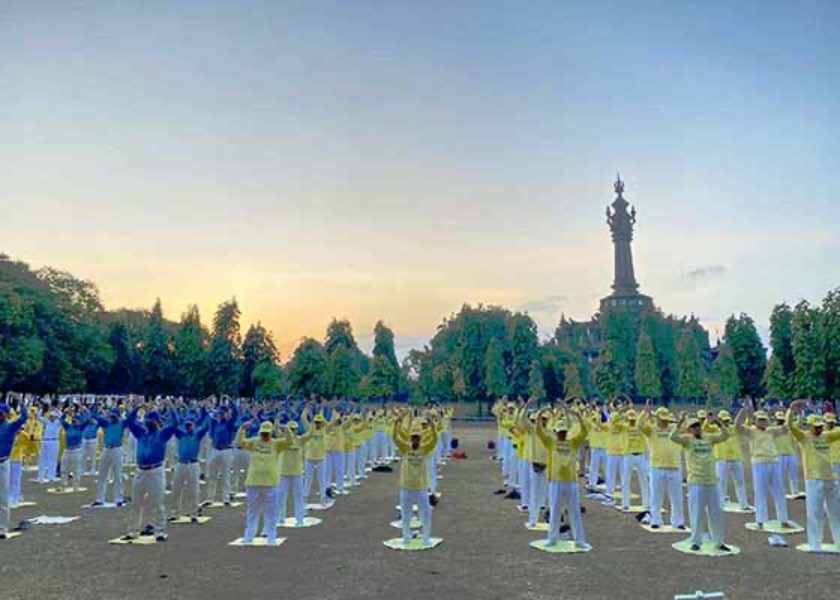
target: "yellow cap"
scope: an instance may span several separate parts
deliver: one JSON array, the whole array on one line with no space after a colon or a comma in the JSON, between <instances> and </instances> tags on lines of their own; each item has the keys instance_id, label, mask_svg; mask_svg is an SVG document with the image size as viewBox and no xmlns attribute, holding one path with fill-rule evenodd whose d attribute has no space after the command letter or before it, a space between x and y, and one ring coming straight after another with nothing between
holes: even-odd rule
<instances>
[{"instance_id":1,"label":"yellow cap","mask_svg":"<svg viewBox=\"0 0 840 600\"><path fill-rule=\"evenodd\" d=\"M665 407L663 406L659 406L654 412L654 414L658 417L663 418L663 417L668 415L669 414L669 410Z\"/></svg>"},{"instance_id":2,"label":"yellow cap","mask_svg":"<svg viewBox=\"0 0 840 600\"><path fill-rule=\"evenodd\" d=\"M410 431L410 437L419 436L417 437L422 437L424 433L421 427L417 426L414 426Z\"/></svg>"},{"instance_id":3,"label":"yellow cap","mask_svg":"<svg viewBox=\"0 0 840 600\"><path fill-rule=\"evenodd\" d=\"M768 415L764 410L760 410L755 412L754 416L756 421L761 420L768 420Z\"/></svg>"},{"instance_id":4,"label":"yellow cap","mask_svg":"<svg viewBox=\"0 0 840 600\"><path fill-rule=\"evenodd\" d=\"M261 424L259 428L259 432L262 433L272 433L273 429L273 427L271 423L266 421Z\"/></svg>"},{"instance_id":5,"label":"yellow cap","mask_svg":"<svg viewBox=\"0 0 840 600\"><path fill-rule=\"evenodd\" d=\"M628 420L634 420L637 418L637 414L635 410L631 409L627 411L626 415L625 415Z\"/></svg>"},{"instance_id":6,"label":"yellow cap","mask_svg":"<svg viewBox=\"0 0 840 600\"><path fill-rule=\"evenodd\" d=\"M726 410L720 410L718 414L718 418L722 421L730 421L731 419L731 414Z\"/></svg>"},{"instance_id":7,"label":"yellow cap","mask_svg":"<svg viewBox=\"0 0 840 600\"><path fill-rule=\"evenodd\" d=\"M568 423L564 420L560 420L555 423L555 424L553 428L555 432L568 431Z\"/></svg>"},{"instance_id":8,"label":"yellow cap","mask_svg":"<svg viewBox=\"0 0 840 600\"><path fill-rule=\"evenodd\" d=\"M293 431L298 429L298 423L295 421L289 421L287 425L288 429L293 430Z\"/></svg>"},{"instance_id":9,"label":"yellow cap","mask_svg":"<svg viewBox=\"0 0 840 600\"><path fill-rule=\"evenodd\" d=\"M784 411L779 410L774 413L774 417L778 420L784 420L786 416Z\"/></svg>"},{"instance_id":10,"label":"yellow cap","mask_svg":"<svg viewBox=\"0 0 840 600\"><path fill-rule=\"evenodd\" d=\"M836 415L833 413L826 413L824 416L824 422L827 423L836 423L837 421Z\"/></svg>"},{"instance_id":11,"label":"yellow cap","mask_svg":"<svg viewBox=\"0 0 840 600\"><path fill-rule=\"evenodd\" d=\"M825 423L820 415L812 414L808 416L807 421L808 426L815 427L823 427Z\"/></svg>"},{"instance_id":12,"label":"yellow cap","mask_svg":"<svg viewBox=\"0 0 840 600\"><path fill-rule=\"evenodd\" d=\"M687 420L686 428L690 428L695 426L699 426L701 425L701 421L697 418L691 418Z\"/></svg>"},{"instance_id":13,"label":"yellow cap","mask_svg":"<svg viewBox=\"0 0 840 600\"><path fill-rule=\"evenodd\" d=\"M697 413L697 418L700 419L705 419L707 416L707 411L705 410L699 410Z\"/></svg>"},{"instance_id":14,"label":"yellow cap","mask_svg":"<svg viewBox=\"0 0 840 600\"><path fill-rule=\"evenodd\" d=\"M325 422L325 418L324 418L323 414L319 413L318 414L317 413L313 419L314 424L315 423L321 423Z\"/></svg>"}]
</instances>

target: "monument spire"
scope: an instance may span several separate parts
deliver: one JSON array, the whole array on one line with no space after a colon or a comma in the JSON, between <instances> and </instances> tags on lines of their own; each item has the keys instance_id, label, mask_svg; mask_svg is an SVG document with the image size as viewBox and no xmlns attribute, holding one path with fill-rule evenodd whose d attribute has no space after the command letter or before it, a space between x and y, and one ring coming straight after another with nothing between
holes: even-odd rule
<instances>
[{"instance_id":1,"label":"monument spire","mask_svg":"<svg viewBox=\"0 0 840 600\"><path fill-rule=\"evenodd\" d=\"M614 188L616 197L611 207L607 206L607 222L611 230L614 246L614 281L612 287L615 294L630 295L638 293L638 284L635 277L631 246L636 218L635 208L631 206L628 213L629 202L623 197L624 183L618 173Z\"/></svg>"}]
</instances>

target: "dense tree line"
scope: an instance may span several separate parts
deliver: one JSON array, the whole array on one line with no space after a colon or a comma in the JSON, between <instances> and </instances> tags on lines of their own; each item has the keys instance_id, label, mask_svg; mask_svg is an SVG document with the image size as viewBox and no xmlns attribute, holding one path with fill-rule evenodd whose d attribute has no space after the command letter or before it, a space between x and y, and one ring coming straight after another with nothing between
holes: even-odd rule
<instances>
[{"instance_id":1,"label":"dense tree line","mask_svg":"<svg viewBox=\"0 0 840 600\"><path fill-rule=\"evenodd\" d=\"M830 292L821 304L777 305L770 316L770 359L750 315L733 316L727 321L723 339L712 349L707 334L696 319L680 319L653 311L642 313L611 311L583 324L562 320L551 339L540 341L536 323L527 315L496 306L465 306L456 314L444 319L426 348L411 351L400 365L395 353L393 332L382 322L375 324L371 356L360 351L349 320L332 320L322 341L304 338L284 365L271 335L259 322L241 333L239 308L235 298L220 305L206 327L196 306L189 306L177 323L165 319L159 299L149 310L104 310L96 285L51 268L36 270L0 254L0 389L41 393L55 392L128 393L198 397L210 394L267 398L291 394L367 398L406 397L479 402L481 407L504 395L546 398L585 396L681 399L726 403L737 397L803 398L834 398L840 395L840 289Z\"/></svg>"}]
</instances>

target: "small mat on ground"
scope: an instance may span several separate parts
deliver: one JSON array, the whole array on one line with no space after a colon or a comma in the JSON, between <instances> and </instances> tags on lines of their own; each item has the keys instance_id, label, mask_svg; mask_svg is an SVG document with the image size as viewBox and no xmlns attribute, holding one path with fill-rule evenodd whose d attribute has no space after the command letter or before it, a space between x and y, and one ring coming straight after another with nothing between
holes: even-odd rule
<instances>
[{"instance_id":1,"label":"small mat on ground","mask_svg":"<svg viewBox=\"0 0 840 600\"><path fill-rule=\"evenodd\" d=\"M711 541L702 543L699 550L695 551L691 550L691 539L672 544L673 548L683 553L701 556L720 557L740 555L740 550L737 546L726 544L731 550L731 552L722 551Z\"/></svg>"},{"instance_id":2,"label":"small mat on ground","mask_svg":"<svg viewBox=\"0 0 840 600\"><path fill-rule=\"evenodd\" d=\"M544 522L538 522L536 525L532 526L527 523L524 524L526 528L531 531L540 531L544 532L549 530L549 524Z\"/></svg>"},{"instance_id":3,"label":"small mat on ground","mask_svg":"<svg viewBox=\"0 0 840 600\"><path fill-rule=\"evenodd\" d=\"M325 504L317 503L308 503L306 506L307 510L322 511L328 510L334 507L334 503Z\"/></svg>"},{"instance_id":4,"label":"small mat on ground","mask_svg":"<svg viewBox=\"0 0 840 600\"><path fill-rule=\"evenodd\" d=\"M751 506L744 508L740 504L733 502L726 502L723 507L723 511L728 513L743 514L751 514L755 513L755 508Z\"/></svg>"},{"instance_id":5,"label":"small mat on ground","mask_svg":"<svg viewBox=\"0 0 840 600\"><path fill-rule=\"evenodd\" d=\"M615 505L614 508L624 513L639 513L646 512L649 510L647 507L640 505L631 505L625 508L619 505ZM667 512L664 510L663 508L663 512Z\"/></svg>"},{"instance_id":6,"label":"small mat on ground","mask_svg":"<svg viewBox=\"0 0 840 600\"><path fill-rule=\"evenodd\" d=\"M243 538L239 538L228 544L229 546L252 547L260 547L279 548L286 540L286 538L277 538L275 544L271 545L268 543L267 538L258 537L250 542L246 542Z\"/></svg>"},{"instance_id":7,"label":"small mat on ground","mask_svg":"<svg viewBox=\"0 0 840 600\"><path fill-rule=\"evenodd\" d=\"M37 506L37 503L33 501L25 501L10 506L11 509L15 509L28 507L32 507Z\"/></svg>"},{"instance_id":8,"label":"small mat on ground","mask_svg":"<svg viewBox=\"0 0 840 600\"><path fill-rule=\"evenodd\" d=\"M121 538L117 538L109 540L109 544L118 545L154 545L158 543L156 540L155 536L140 536L130 540L125 540Z\"/></svg>"},{"instance_id":9,"label":"small mat on ground","mask_svg":"<svg viewBox=\"0 0 840 600\"><path fill-rule=\"evenodd\" d=\"M662 534L683 534L690 533L690 530L687 528L681 529L668 525L663 524L658 528L654 528L649 524L642 524L641 527L645 530L651 533Z\"/></svg>"},{"instance_id":10,"label":"small mat on ground","mask_svg":"<svg viewBox=\"0 0 840 600\"><path fill-rule=\"evenodd\" d=\"M43 515L26 520L29 523L40 525L60 525L70 523L80 518L78 517L66 517L56 516L54 517Z\"/></svg>"},{"instance_id":11,"label":"small mat on ground","mask_svg":"<svg viewBox=\"0 0 840 600\"><path fill-rule=\"evenodd\" d=\"M206 516L197 516L197 523L193 523L191 517L186 515L181 515L173 520L169 520L168 522L175 525L188 524L204 524L210 521L212 517Z\"/></svg>"},{"instance_id":12,"label":"small mat on ground","mask_svg":"<svg viewBox=\"0 0 840 600\"><path fill-rule=\"evenodd\" d=\"M584 544L583 546L578 546L575 542L570 540L564 541L558 541L551 546L547 545L547 541L543 539L531 542L529 545L538 550L551 553L561 553L565 554L572 553L586 553L592 551L592 546L588 544Z\"/></svg>"},{"instance_id":13,"label":"small mat on ground","mask_svg":"<svg viewBox=\"0 0 840 600\"><path fill-rule=\"evenodd\" d=\"M81 507L84 509L110 509L117 508L116 503L107 502L100 505L93 506L93 503L86 504Z\"/></svg>"},{"instance_id":14,"label":"small mat on ground","mask_svg":"<svg viewBox=\"0 0 840 600\"><path fill-rule=\"evenodd\" d=\"M765 522L763 528L759 528L758 523L750 522L745 524L745 528L751 531L755 531L765 533L790 534L800 533L806 530L799 524L792 521L789 522L792 527L783 527L780 521L776 520Z\"/></svg>"},{"instance_id":15,"label":"small mat on ground","mask_svg":"<svg viewBox=\"0 0 840 600\"><path fill-rule=\"evenodd\" d=\"M48 488L47 492L51 494L65 494L82 493L87 491L87 488L83 487L75 488L75 489L71 487L67 488L62 487L60 488Z\"/></svg>"},{"instance_id":16,"label":"small mat on ground","mask_svg":"<svg viewBox=\"0 0 840 600\"><path fill-rule=\"evenodd\" d=\"M409 524L410 529L422 529L422 521L418 518L411 518ZM395 520L390 523L391 526L398 529L402 528L402 520Z\"/></svg>"},{"instance_id":17,"label":"small mat on ground","mask_svg":"<svg viewBox=\"0 0 840 600\"><path fill-rule=\"evenodd\" d=\"M20 536L22 534L19 532L7 532L6 535L5 539L0 539L0 543L13 539Z\"/></svg>"},{"instance_id":18,"label":"small mat on ground","mask_svg":"<svg viewBox=\"0 0 840 600\"><path fill-rule=\"evenodd\" d=\"M214 509L225 508L233 508L238 507L244 504L241 502L232 502L226 505L222 502L211 502L213 503L201 505L204 508L210 508Z\"/></svg>"},{"instance_id":19,"label":"small mat on ground","mask_svg":"<svg viewBox=\"0 0 840 600\"><path fill-rule=\"evenodd\" d=\"M383 544L388 548L399 551L421 551L433 549L442 543L442 538L431 538L429 545L424 545L422 539L414 538L406 545L401 538L395 538L384 541Z\"/></svg>"},{"instance_id":20,"label":"small mat on ground","mask_svg":"<svg viewBox=\"0 0 840 600\"><path fill-rule=\"evenodd\" d=\"M288 517L278 526L288 528L303 528L312 527L321 524L322 522L321 518L311 517L305 517L302 524L301 522L300 525L294 517Z\"/></svg>"},{"instance_id":21,"label":"small mat on ground","mask_svg":"<svg viewBox=\"0 0 840 600\"><path fill-rule=\"evenodd\" d=\"M796 546L796 549L799 551L811 553L840 554L840 545L832 544L822 543L819 550L813 549L807 544L801 544Z\"/></svg>"}]
</instances>

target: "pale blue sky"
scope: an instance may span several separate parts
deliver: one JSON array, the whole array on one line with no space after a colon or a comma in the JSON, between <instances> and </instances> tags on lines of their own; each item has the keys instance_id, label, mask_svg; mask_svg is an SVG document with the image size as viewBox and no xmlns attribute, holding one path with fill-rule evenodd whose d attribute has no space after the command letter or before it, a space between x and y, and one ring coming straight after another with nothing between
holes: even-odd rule
<instances>
[{"instance_id":1,"label":"pale blue sky","mask_svg":"<svg viewBox=\"0 0 840 600\"><path fill-rule=\"evenodd\" d=\"M169 317L177 318L189 302L198 302L206 320L217 302L237 294L248 322L260 319L274 331L286 356L301 335L321 336L330 316L349 316L362 339L380 316L394 328L402 349L421 342L464 301L529 308L547 335L561 312L587 319L611 284L611 247L603 215L619 168L639 213L635 259L642 288L667 312L698 314L714 332L731 312L747 311L763 324L776 301L818 300L840 281L836 265L840 188L840 4L833 2L584 2L4 2L0 3L0 250L36 265L51 264L98 282L108 306L149 306L159 294Z\"/></svg>"}]
</instances>

